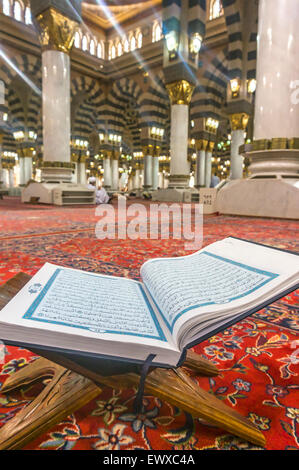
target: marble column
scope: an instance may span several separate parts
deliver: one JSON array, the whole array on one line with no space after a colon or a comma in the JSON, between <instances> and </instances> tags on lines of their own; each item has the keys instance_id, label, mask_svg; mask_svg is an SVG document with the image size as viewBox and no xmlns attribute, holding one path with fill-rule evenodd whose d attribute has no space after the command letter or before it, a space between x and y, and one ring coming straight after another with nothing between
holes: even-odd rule
<instances>
[{"instance_id":1,"label":"marble column","mask_svg":"<svg viewBox=\"0 0 299 470\"><path fill-rule=\"evenodd\" d=\"M8 176L9 188L13 188L14 186L14 170L13 168L9 168L8 171Z\"/></svg>"},{"instance_id":2,"label":"marble column","mask_svg":"<svg viewBox=\"0 0 299 470\"><path fill-rule=\"evenodd\" d=\"M85 158L82 159L82 156L80 160L77 164L77 179L78 183L85 185L87 184L86 167Z\"/></svg>"},{"instance_id":3,"label":"marble column","mask_svg":"<svg viewBox=\"0 0 299 470\"><path fill-rule=\"evenodd\" d=\"M144 184L143 186L145 190L147 190L152 189L152 185L153 167L153 148L151 147L145 147L143 151L144 157Z\"/></svg>"},{"instance_id":4,"label":"marble column","mask_svg":"<svg viewBox=\"0 0 299 470\"><path fill-rule=\"evenodd\" d=\"M274 9L272 0L260 0L259 9L257 64L257 82L255 106L254 135L253 150L250 155L251 159L250 171L253 177L268 174L298 178L299 168L299 91L298 83L299 77L299 9L297 0L276 0ZM260 152L262 143L264 151Z\"/></svg>"},{"instance_id":5,"label":"marble column","mask_svg":"<svg viewBox=\"0 0 299 470\"><path fill-rule=\"evenodd\" d=\"M152 161L152 188L153 190L157 190L159 185L159 154L155 154Z\"/></svg>"},{"instance_id":6,"label":"marble column","mask_svg":"<svg viewBox=\"0 0 299 470\"><path fill-rule=\"evenodd\" d=\"M187 159L188 145L189 113L189 105L194 88L192 84L185 80L180 80L166 85L171 101L171 125L170 148L171 161L170 164L170 169L169 188L188 188L190 176L190 164Z\"/></svg>"},{"instance_id":7,"label":"marble column","mask_svg":"<svg viewBox=\"0 0 299 470\"><path fill-rule=\"evenodd\" d=\"M112 179L111 164L110 155L108 154L104 154L103 162L104 174L104 186L105 188L110 190L112 185Z\"/></svg>"},{"instance_id":8,"label":"marble column","mask_svg":"<svg viewBox=\"0 0 299 470\"><path fill-rule=\"evenodd\" d=\"M54 6L42 11L35 17L35 21L40 33L40 41L42 45L42 90L43 112L43 158L42 179L45 181L66 182L70 182L72 177L72 167L70 149L70 59L69 54L73 44L74 35L79 23L65 16Z\"/></svg>"},{"instance_id":9,"label":"marble column","mask_svg":"<svg viewBox=\"0 0 299 470\"><path fill-rule=\"evenodd\" d=\"M196 168L195 187L197 188L204 187L205 185L205 169L206 153L206 149L208 144L208 140L200 140L198 143L196 161Z\"/></svg>"},{"instance_id":10,"label":"marble column","mask_svg":"<svg viewBox=\"0 0 299 470\"><path fill-rule=\"evenodd\" d=\"M212 170L212 154L214 146L214 142L209 142L205 154L205 186L208 188L210 188L211 184Z\"/></svg>"},{"instance_id":11,"label":"marble column","mask_svg":"<svg viewBox=\"0 0 299 470\"><path fill-rule=\"evenodd\" d=\"M299 120L298 87L294 82L299 80L299 27L299 9L297 0L276 0L274 9L272 0L259 0L259 7L257 66L257 84L255 106L254 133L254 139L290 138L299 137Z\"/></svg>"},{"instance_id":12,"label":"marble column","mask_svg":"<svg viewBox=\"0 0 299 470\"><path fill-rule=\"evenodd\" d=\"M20 186L23 186L27 184L32 178L32 171L33 167L32 160L32 151L29 149L22 149L18 151L19 158L20 172Z\"/></svg>"},{"instance_id":13,"label":"marble column","mask_svg":"<svg viewBox=\"0 0 299 470\"><path fill-rule=\"evenodd\" d=\"M136 168L134 177L133 182L133 189L140 189L140 169L138 168Z\"/></svg>"},{"instance_id":14,"label":"marble column","mask_svg":"<svg viewBox=\"0 0 299 470\"><path fill-rule=\"evenodd\" d=\"M113 155L113 157L111 161L111 180L112 188L110 188L114 191L118 191L119 189L119 166L118 155Z\"/></svg>"},{"instance_id":15,"label":"marble column","mask_svg":"<svg viewBox=\"0 0 299 470\"><path fill-rule=\"evenodd\" d=\"M238 113L230 116L231 126L231 153L230 178L234 180L235 179L242 179L243 175L243 157L240 153L239 148L245 143L245 139L244 135L249 119L249 115L242 113Z\"/></svg>"}]
</instances>

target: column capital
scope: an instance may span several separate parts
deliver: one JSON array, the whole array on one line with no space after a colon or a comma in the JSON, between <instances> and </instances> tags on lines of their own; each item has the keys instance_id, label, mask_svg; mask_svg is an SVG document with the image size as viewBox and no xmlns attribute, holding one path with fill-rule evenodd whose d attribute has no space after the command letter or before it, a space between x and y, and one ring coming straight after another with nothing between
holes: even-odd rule
<instances>
[{"instance_id":1,"label":"column capital","mask_svg":"<svg viewBox=\"0 0 299 470\"><path fill-rule=\"evenodd\" d=\"M148 156L146 155L154 156L154 146L152 145L144 145L142 148L142 152L144 157Z\"/></svg>"},{"instance_id":2,"label":"column capital","mask_svg":"<svg viewBox=\"0 0 299 470\"><path fill-rule=\"evenodd\" d=\"M70 19L52 7L51 7L36 16L35 21L39 34L39 38L43 50L55 50L69 54L73 44L75 32L76 32L79 23Z\"/></svg>"},{"instance_id":3,"label":"column capital","mask_svg":"<svg viewBox=\"0 0 299 470\"><path fill-rule=\"evenodd\" d=\"M114 160L118 160L120 155L120 151L116 150L113 150L112 153L112 159Z\"/></svg>"},{"instance_id":4,"label":"column capital","mask_svg":"<svg viewBox=\"0 0 299 470\"><path fill-rule=\"evenodd\" d=\"M166 87L168 91L172 105L177 104L182 104L189 105L195 86L186 80L179 80L166 84Z\"/></svg>"},{"instance_id":5,"label":"column capital","mask_svg":"<svg viewBox=\"0 0 299 470\"><path fill-rule=\"evenodd\" d=\"M195 146L197 151L201 151L200 150L206 151L209 141L205 139L198 139L200 140L196 140Z\"/></svg>"},{"instance_id":6,"label":"column capital","mask_svg":"<svg viewBox=\"0 0 299 470\"><path fill-rule=\"evenodd\" d=\"M244 113L236 113L230 115L231 129L234 130L245 130L247 126L250 117L248 114Z\"/></svg>"},{"instance_id":7,"label":"column capital","mask_svg":"<svg viewBox=\"0 0 299 470\"><path fill-rule=\"evenodd\" d=\"M161 153L161 147L159 146L155 146L153 153L153 157L159 157Z\"/></svg>"},{"instance_id":8,"label":"column capital","mask_svg":"<svg viewBox=\"0 0 299 470\"><path fill-rule=\"evenodd\" d=\"M210 140L207 147L207 151L209 152L213 152L214 146L215 146L215 142L211 141Z\"/></svg>"},{"instance_id":9,"label":"column capital","mask_svg":"<svg viewBox=\"0 0 299 470\"><path fill-rule=\"evenodd\" d=\"M31 158L33 157L33 153L34 149L27 147L25 148L19 148L17 151L19 159L20 158Z\"/></svg>"}]
</instances>

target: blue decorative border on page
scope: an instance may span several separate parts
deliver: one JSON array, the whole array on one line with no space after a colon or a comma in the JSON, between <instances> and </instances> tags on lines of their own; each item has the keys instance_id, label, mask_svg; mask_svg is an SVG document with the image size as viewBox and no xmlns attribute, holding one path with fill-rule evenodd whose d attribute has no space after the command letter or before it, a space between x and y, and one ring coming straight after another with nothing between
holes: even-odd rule
<instances>
[{"instance_id":1,"label":"blue decorative border on page","mask_svg":"<svg viewBox=\"0 0 299 470\"><path fill-rule=\"evenodd\" d=\"M59 321L54 321L38 318L33 318L32 316L39 305L44 298L60 272L64 270L61 268L57 268L47 282L44 287L31 305L23 316L24 319L28 319L45 323L55 324L60 325L64 325L69 327L94 331L92 328L77 325L73 325L65 322ZM104 334L105 333L111 334L126 335L148 338L155 339L162 341L167 342L167 340L160 325L153 309L149 301L141 284L138 282L138 286L142 294L158 332L158 336L154 335L148 335L129 332L120 332L113 330L105 330ZM85 275L89 275L95 277L108 277L106 276L102 276L84 272ZM133 283L137 281L132 280Z\"/></svg>"},{"instance_id":2,"label":"blue decorative border on page","mask_svg":"<svg viewBox=\"0 0 299 470\"><path fill-rule=\"evenodd\" d=\"M204 254L240 267L248 270L269 277L254 288L249 290L242 294L232 298L228 301L230 302L246 296L250 294L269 282L279 276L279 274L274 273L256 268L237 262L227 258L222 257L206 251L202 251L199 255ZM216 305L216 302L206 302L201 304L197 304L187 308L178 313L174 319L173 319L171 325L161 310L155 299L152 297L155 305L160 314L163 318L171 333L173 332L176 321L185 313L196 308L202 307L210 305ZM163 261L163 259L154 259L149 262L154 262ZM165 261L170 261L166 257ZM172 260L176 260L173 257Z\"/></svg>"}]
</instances>

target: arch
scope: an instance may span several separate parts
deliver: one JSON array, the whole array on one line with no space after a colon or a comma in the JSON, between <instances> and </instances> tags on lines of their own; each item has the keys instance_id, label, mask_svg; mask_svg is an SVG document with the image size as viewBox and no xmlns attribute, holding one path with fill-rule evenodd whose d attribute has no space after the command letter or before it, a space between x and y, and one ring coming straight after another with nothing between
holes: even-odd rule
<instances>
[{"instance_id":1,"label":"arch","mask_svg":"<svg viewBox=\"0 0 299 470\"><path fill-rule=\"evenodd\" d=\"M129 154L131 153L136 149L140 148L140 135L141 121L140 112L142 100L142 90L136 82L128 78L124 78L114 82L114 83L107 97L105 105L105 118L102 124L104 131L110 133L119 133L124 137L122 141L123 146Z\"/></svg>"},{"instance_id":2,"label":"arch","mask_svg":"<svg viewBox=\"0 0 299 470\"><path fill-rule=\"evenodd\" d=\"M190 105L190 119L194 120L207 117L211 117L220 121L223 114L222 108L226 98L227 86L229 78L228 77L228 61L227 59L228 51L224 50L217 55L211 62L209 62L203 75L193 93Z\"/></svg>"},{"instance_id":3,"label":"arch","mask_svg":"<svg viewBox=\"0 0 299 470\"><path fill-rule=\"evenodd\" d=\"M101 114L104 103L104 94L97 80L91 78L86 76L77 76L71 80L71 107L72 135L77 135L87 140L92 130L98 127L98 123L97 122Z\"/></svg>"},{"instance_id":4,"label":"arch","mask_svg":"<svg viewBox=\"0 0 299 470\"><path fill-rule=\"evenodd\" d=\"M23 54L12 58L8 57L7 58L6 62L0 65L0 80L4 81L6 89L5 98L5 102L4 107L8 108L7 107L7 96L8 88L11 82L18 73L24 81L33 89L34 93L41 96L42 79L41 72L41 60L37 58L30 55Z\"/></svg>"},{"instance_id":5,"label":"arch","mask_svg":"<svg viewBox=\"0 0 299 470\"><path fill-rule=\"evenodd\" d=\"M82 42L81 43L83 52L88 51L89 47L89 40L86 34L84 34L82 38Z\"/></svg>"},{"instance_id":6,"label":"arch","mask_svg":"<svg viewBox=\"0 0 299 470\"><path fill-rule=\"evenodd\" d=\"M116 45L117 56L121 56L123 53L123 49L122 44L120 40L119 39Z\"/></svg>"},{"instance_id":7,"label":"arch","mask_svg":"<svg viewBox=\"0 0 299 470\"><path fill-rule=\"evenodd\" d=\"M209 13L209 20L212 20L218 18L224 14L222 0L210 0Z\"/></svg>"},{"instance_id":8,"label":"arch","mask_svg":"<svg viewBox=\"0 0 299 470\"><path fill-rule=\"evenodd\" d=\"M81 48L81 35L79 31L76 31L74 38L74 46L77 48Z\"/></svg>"},{"instance_id":9,"label":"arch","mask_svg":"<svg viewBox=\"0 0 299 470\"><path fill-rule=\"evenodd\" d=\"M132 33L129 40L129 45L130 51L134 51L136 48L136 39L133 33Z\"/></svg>"},{"instance_id":10,"label":"arch","mask_svg":"<svg viewBox=\"0 0 299 470\"><path fill-rule=\"evenodd\" d=\"M2 10L4 15L8 16L12 16L12 8L11 1L9 0L3 0L2 5Z\"/></svg>"},{"instance_id":11,"label":"arch","mask_svg":"<svg viewBox=\"0 0 299 470\"><path fill-rule=\"evenodd\" d=\"M161 40L162 36L162 28L159 22L157 20L153 23L152 34L152 42L156 42L160 40Z\"/></svg>"},{"instance_id":12,"label":"arch","mask_svg":"<svg viewBox=\"0 0 299 470\"><path fill-rule=\"evenodd\" d=\"M97 45L97 57L103 59L104 59L104 45L102 41L99 41Z\"/></svg>"},{"instance_id":13,"label":"arch","mask_svg":"<svg viewBox=\"0 0 299 470\"><path fill-rule=\"evenodd\" d=\"M143 35L141 31L142 30L137 30L136 35L137 48L141 48L142 46L143 39Z\"/></svg>"},{"instance_id":14,"label":"arch","mask_svg":"<svg viewBox=\"0 0 299 470\"><path fill-rule=\"evenodd\" d=\"M90 41L89 47L89 51L91 55L95 55L96 48L95 41L93 38Z\"/></svg>"},{"instance_id":15,"label":"arch","mask_svg":"<svg viewBox=\"0 0 299 470\"><path fill-rule=\"evenodd\" d=\"M142 127L150 127L154 126L164 128L165 130L170 111L170 102L168 94L164 82L164 75L161 70L157 75L149 75L149 86L146 92L143 96L143 99L141 105L141 111Z\"/></svg>"},{"instance_id":16,"label":"arch","mask_svg":"<svg viewBox=\"0 0 299 470\"><path fill-rule=\"evenodd\" d=\"M27 25L31 25L32 23L32 19L31 10L29 6L26 6L25 9L25 17L24 15L25 20L25 24Z\"/></svg>"},{"instance_id":17,"label":"arch","mask_svg":"<svg viewBox=\"0 0 299 470\"><path fill-rule=\"evenodd\" d=\"M123 49L125 53L126 51L126 53L130 51L130 47L129 42L126 36L125 38L124 36L123 41Z\"/></svg>"},{"instance_id":18,"label":"arch","mask_svg":"<svg viewBox=\"0 0 299 470\"><path fill-rule=\"evenodd\" d=\"M13 16L16 21L23 21L23 16L24 8L20 1L19 0L15 0L13 7Z\"/></svg>"}]
</instances>

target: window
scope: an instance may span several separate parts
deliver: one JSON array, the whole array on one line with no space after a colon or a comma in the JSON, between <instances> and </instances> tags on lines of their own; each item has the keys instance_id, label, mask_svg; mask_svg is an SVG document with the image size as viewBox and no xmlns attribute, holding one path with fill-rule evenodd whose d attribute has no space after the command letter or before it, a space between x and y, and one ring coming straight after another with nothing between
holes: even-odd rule
<instances>
[{"instance_id":1,"label":"window","mask_svg":"<svg viewBox=\"0 0 299 470\"><path fill-rule=\"evenodd\" d=\"M97 57L100 58L104 58L102 57L103 55L102 47L101 43L98 43L97 48Z\"/></svg>"},{"instance_id":2,"label":"window","mask_svg":"<svg viewBox=\"0 0 299 470\"><path fill-rule=\"evenodd\" d=\"M162 29L159 23L157 22L155 22L153 26L152 37L152 42L156 42L160 40L162 37Z\"/></svg>"},{"instance_id":3,"label":"window","mask_svg":"<svg viewBox=\"0 0 299 470\"><path fill-rule=\"evenodd\" d=\"M124 52L129 52L129 43L126 37L124 40Z\"/></svg>"},{"instance_id":4,"label":"window","mask_svg":"<svg viewBox=\"0 0 299 470\"><path fill-rule=\"evenodd\" d=\"M10 16L11 15L10 6L10 1L8 0L3 0L3 12L6 16Z\"/></svg>"},{"instance_id":5,"label":"window","mask_svg":"<svg viewBox=\"0 0 299 470\"><path fill-rule=\"evenodd\" d=\"M121 42L118 42L117 47L117 55L120 56L123 54L123 51Z\"/></svg>"},{"instance_id":6,"label":"window","mask_svg":"<svg viewBox=\"0 0 299 470\"><path fill-rule=\"evenodd\" d=\"M88 41L86 36L84 34L82 41L82 49L83 51L87 51L88 49Z\"/></svg>"},{"instance_id":7,"label":"window","mask_svg":"<svg viewBox=\"0 0 299 470\"><path fill-rule=\"evenodd\" d=\"M140 48L142 47L142 42L143 38L142 33L143 32L139 31L137 33L137 47Z\"/></svg>"},{"instance_id":8,"label":"window","mask_svg":"<svg viewBox=\"0 0 299 470\"><path fill-rule=\"evenodd\" d=\"M130 41L130 50L133 51L136 49L136 40L134 35L132 35Z\"/></svg>"},{"instance_id":9,"label":"window","mask_svg":"<svg viewBox=\"0 0 299 470\"><path fill-rule=\"evenodd\" d=\"M95 55L95 43L93 39L90 41L90 46L89 50L91 55Z\"/></svg>"},{"instance_id":10,"label":"window","mask_svg":"<svg viewBox=\"0 0 299 470\"><path fill-rule=\"evenodd\" d=\"M75 33L74 44L76 48L80 48L80 35L78 31Z\"/></svg>"},{"instance_id":11,"label":"window","mask_svg":"<svg viewBox=\"0 0 299 470\"><path fill-rule=\"evenodd\" d=\"M114 45L115 44L112 44L111 49L111 59L114 59L116 56L116 49Z\"/></svg>"},{"instance_id":12,"label":"window","mask_svg":"<svg viewBox=\"0 0 299 470\"><path fill-rule=\"evenodd\" d=\"M32 24L32 20L30 7L27 6L25 10L25 24L29 25Z\"/></svg>"},{"instance_id":13,"label":"window","mask_svg":"<svg viewBox=\"0 0 299 470\"><path fill-rule=\"evenodd\" d=\"M20 21L22 21L22 9L21 5L17 0L14 5L14 16L15 20Z\"/></svg>"},{"instance_id":14,"label":"window","mask_svg":"<svg viewBox=\"0 0 299 470\"><path fill-rule=\"evenodd\" d=\"M210 5L210 14L209 19L211 20L219 17L223 15L224 14L222 2L221 0L211 0Z\"/></svg>"}]
</instances>

